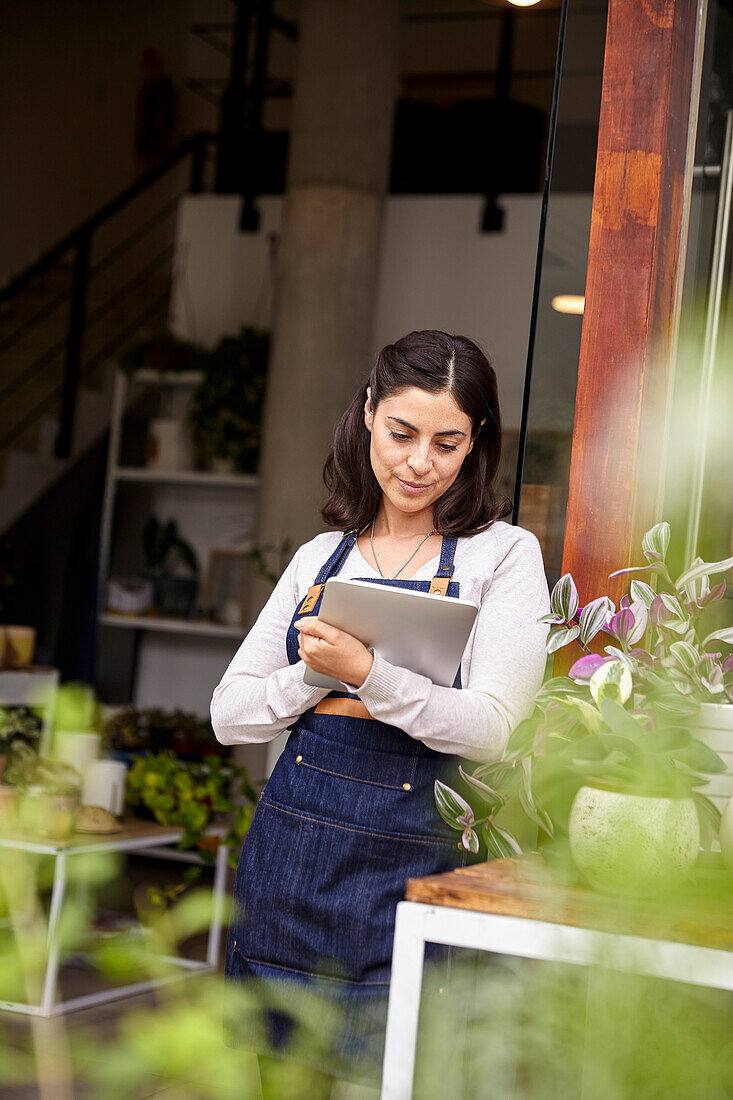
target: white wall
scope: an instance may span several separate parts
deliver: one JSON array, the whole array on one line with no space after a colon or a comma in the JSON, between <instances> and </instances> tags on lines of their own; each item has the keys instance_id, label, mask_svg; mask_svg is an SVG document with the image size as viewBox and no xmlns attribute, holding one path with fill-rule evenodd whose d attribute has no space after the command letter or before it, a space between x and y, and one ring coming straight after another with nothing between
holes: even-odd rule
<instances>
[{"instance_id":1,"label":"white wall","mask_svg":"<svg viewBox=\"0 0 733 1100\"><path fill-rule=\"evenodd\" d=\"M519 426L535 265L540 202L538 195L507 196L500 201L506 212L505 229L500 235L477 232L483 200L479 197L389 196L386 201L377 299L372 342L372 357L383 346L414 329L431 327L464 334L479 342L491 358L497 372L503 414L507 427ZM268 235L279 233L282 201L278 196L259 200L262 226L258 234L237 233L238 199L219 196L187 196L180 204L171 319L173 329L181 336L210 345L224 332L234 332L245 322L269 327L278 266L268 267Z\"/></svg>"}]
</instances>

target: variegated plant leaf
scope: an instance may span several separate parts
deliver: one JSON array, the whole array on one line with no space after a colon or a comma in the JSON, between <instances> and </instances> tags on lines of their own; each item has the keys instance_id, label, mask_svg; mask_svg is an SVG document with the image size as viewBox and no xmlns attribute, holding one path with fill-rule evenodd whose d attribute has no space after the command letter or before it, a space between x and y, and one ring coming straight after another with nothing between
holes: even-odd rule
<instances>
[{"instance_id":1,"label":"variegated plant leaf","mask_svg":"<svg viewBox=\"0 0 733 1100\"><path fill-rule=\"evenodd\" d=\"M580 628L576 623L569 627L558 627L552 630L549 635L546 644L547 653L550 654L579 637Z\"/></svg>"},{"instance_id":2,"label":"variegated plant leaf","mask_svg":"<svg viewBox=\"0 0 733 1100\"><path fill-rule=\"evenodd\" d=\"M478 835L473 828L467 827L462 834L461 841L463 848L475 854L479 852L480 843Z\"/></svg>"},{"instance_id":3,"label":"variegated plant leaf","mask_svg":"<svg viewBox=\"0 0 733 1100\"><path fill-rule=\"evenodd\" d=\"M480 796L483 801L494 807L498 807L504 804L504 799L503 795L475 775L465 771L461 764L459 766L459 772L461 777L471 790Z\"/></svg>"},{"instance_id":4,"label":"variegated plant leaf","mask_svg":"<svg viewBox=\"0 0 733 1100\"><path fill-rule=\"evenodd\" d=\"M473 822L473 811L468 802L447 785L436 779L434 783L434 795L437 809L443 820L452 828L462 831L466 826L466 822Z\"/></svg>"},{"instance_id":5,"label":"variegated plant leaf","mask_svg":"<svg viewBox=\"0 0 733 1100\"><path fill-rule=\"evenodd\" d=\"M733 567L733 556L716 562L709 563L701 562L691 567L680 575L675 584L678 589L683 587L696 578L704 575L710 577L727 571Z\"/></svg>"},{"instance_id":6,"label":"variegated plant leaf","mask_svg":"<svg viewBox=\"0 0 733 1100\"><path fill-rule=\"evenodd\" d=\"M551 596L551 610L556 614L563 616L564 621L570 622L576 614L578 607L578 593L573 579L570 574L564 574L554 586Z\"/></svg>"},{"instance_id":7,"label":"variegated plant leaf","mask_svg":"<svg viewBox=\"0 0 733 1100\"><path fill-rule=\"evenodd\" d=\"M607 597L603 596L596 599L585 605L580 615L579 623L580 639L583 644L587 644L592 638L604 628L615 612L615 607L612 601Z\"/></svg>"},{"instance_id":8,"label":"variegated plant leaf","mask_svg":"<svg viewBox=\"0 0 733 1100\"><path fill-rule=\"evenodd\" d=\"M733 627L727 627L712 632L706 636L702 643L703 647L707 646L707 644L713 641L721 641L729 644L733 644Z\"/></svg>"},{"instance_id":9,"label":"variegated plant leaf","mask_svg":"<svg viewBox=\"0 0 733 1100\"><path fill-rule=\"evenodd\" d=\"M652 561L665 560L670 538L670 526L668 522L662 522L657 524L644 535L642 541L642 549L647 560Z\"/></svg>"},{"instance_id":10,"label":"variegated plant leaf","mask_svg":"<svg viewBox=\"0 0 733 1100\"><path fill-rule=\"evenodd\" d=\"M503 840L508 849L507 855L522 855L522 849L515 837L509 831L498 826L495 822L491 822L490 825L491 830L497 838Z\"/></svg>"},{"instance_id":11,"label":"variegated plant leaf","mask_svg":"<svg viewBox=\"0 0 733 1100\"><path fill-rule=\"evenodd\" d=\"M697 666L700 656L696 648L685 641L680 640L670 643L669 647L669 651L684 669L691 671Z\"/></svg>"},{"instance_id":12,"label":"variegated plant leaf","mask_svg":"<svg viewBox=\"0 0 733 1100\"><path fill-rule=\"evenodd\" d=\"M632 580L630 586L630 594L633 601L640 601L644 603L648 609L657 594L653 588L644 581L636 580Z\"/></svg>"},{"instance_id":13,"label":"variegated plant leaf","mask_svg":"<svg viewBox=\"0 0 733 1100\"><path fill-rule=\"evenodd\" d=\"M631 673L628 667L622 661L612 661L598 669L592 677L589 683L591 694L598 705L603 698L610 698L624 704L631 694L633 685Z\"/></svg>"}]
</instances>

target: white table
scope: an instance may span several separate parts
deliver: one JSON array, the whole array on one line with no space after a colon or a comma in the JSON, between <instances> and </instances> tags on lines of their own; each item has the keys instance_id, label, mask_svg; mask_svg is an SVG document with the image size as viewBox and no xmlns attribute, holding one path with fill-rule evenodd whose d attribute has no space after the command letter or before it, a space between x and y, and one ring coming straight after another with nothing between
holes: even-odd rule
<instances>
[{"instance_id":1,"label":"white table","mask_svg":"<svg viewBox=\"0 0 733 1100\"><path fill-rule=\"evenodd\" d=\"M60 960L59 925L66 890L68 861L80 855L103 852L110 853L134 852L178 862L203 863L199 855L175 847L184 833L181 827L164 827L152 822L128 819L118 833L99 835L75 833L67 840L59 841L0 836L0 847L54 857L54 870L48 921L46 964L40 1003L36 1004L0 1000L0 1009L30 1015L48 1017L147 991L165 982L173 981L191 974L213 971L217 968L221 942L228 848L219 843L214 865L213 904L205 962L180 956L164 958L177 970L166 976L113 987L63 1001L57 1001L58 977ZM222 825L214 825L205 831L208 836L223 837L226 831Z\"/></svg>"},{"instance_id":2,"label":"white table","mask_svg":"<svg viewBox=\"0 0 733 1100\"><path fill-rule=\"evenodd\" d=\"M501 860L423 879L409 880L408 895L436 899L438 904L413 900L402 901L397 907L383 1068L381 1100L411 1100L425 945L430 942L530 959L585 965L600 964L627 971L731 991L733 987L733 913L724 914L720 926L699 926L700 938L718 945L711 946L593 927L594 922L624 924L607 901L581 888L527 889L521 860ZM653 925L654 914L662 911L657 904L643 921L638 910L627 921L630 927Z\"/></svg>"}]
</instances>

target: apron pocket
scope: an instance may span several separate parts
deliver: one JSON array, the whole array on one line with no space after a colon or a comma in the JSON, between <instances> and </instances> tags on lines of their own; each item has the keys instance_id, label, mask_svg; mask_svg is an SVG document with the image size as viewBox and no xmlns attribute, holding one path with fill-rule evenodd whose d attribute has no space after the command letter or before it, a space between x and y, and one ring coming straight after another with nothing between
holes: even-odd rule
<instances>
[{"instance_id":1,"label":"apron pocket","mask_svg":"<svg viewBox=\"0 0 733 1100\"><path fill-rule=\"evenodd\" d=\"M311 768L326 774L389 789L409 791L414 786L416 766L419 754L419 745L410 753L383 752L377 749L348 744L323 737L304 727L300 727L295 763L300 767Z\"/></svg>"}]
</instances>

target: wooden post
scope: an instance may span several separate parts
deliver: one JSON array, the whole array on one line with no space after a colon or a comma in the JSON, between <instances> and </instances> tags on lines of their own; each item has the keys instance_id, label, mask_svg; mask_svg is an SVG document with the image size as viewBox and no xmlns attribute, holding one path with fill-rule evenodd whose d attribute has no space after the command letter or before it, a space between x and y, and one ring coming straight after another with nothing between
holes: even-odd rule
<instances>
[{"instance_id":1,"label":"wooden post","mask_svg":"<svg viewBox=\"0 0 733 1100\"><path fill-rule=\"evenodd\" d=\"M610 0L583 326L579 367L562 572L572 572L584 602L607 592L617 602L624 589L623 578L609 583L608 574L640 559L640 536L657 520L665 447L665 424L673 367L688 215L705 4L690 0Z\"/></svg>"}]
</instances>

